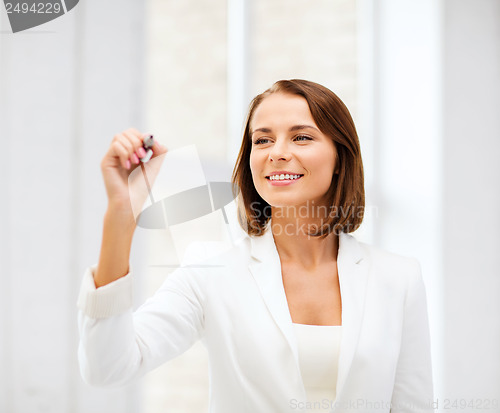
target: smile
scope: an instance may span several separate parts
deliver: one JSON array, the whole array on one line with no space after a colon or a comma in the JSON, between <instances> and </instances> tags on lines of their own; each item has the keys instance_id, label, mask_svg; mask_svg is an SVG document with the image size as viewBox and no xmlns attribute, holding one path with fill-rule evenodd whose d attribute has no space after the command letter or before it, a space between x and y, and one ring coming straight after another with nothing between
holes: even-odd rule
<instances>
[{"instance_id":1,"label":"smile","mask_svg":"<svg viewBox=\"0 0 500 413\"><path fill-rule=\"evenodd\" d=\"M304 175L300 174L294 174L296 175L288 174L282 174L280 175L274 175L268 176L265 178L269 180L276 181L293 180L298 179Z\"/></svg>"},{"instance_id":2,"label":"smile","mask_svg":"<svg viewBox=\"0 0 500 413\"><path fill-rule=\"evenodd\" d=\"M282 174L280 175L275 175L266 177L266 178L272 186L285 186L293 184L302 178L303 174L293 175L286 174Z\"/></svg>"}]
</instances>

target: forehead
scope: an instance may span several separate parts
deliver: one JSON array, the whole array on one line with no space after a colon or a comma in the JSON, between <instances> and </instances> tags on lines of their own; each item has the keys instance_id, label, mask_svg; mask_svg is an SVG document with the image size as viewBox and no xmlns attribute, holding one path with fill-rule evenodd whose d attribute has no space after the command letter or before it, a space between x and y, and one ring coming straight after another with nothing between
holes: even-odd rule
<instances>
[{"instance_id":1,"label":"forehead","mask_svg":"<svg viewBox=\"0 0 500 413\"><path fill-rule=\"evenodd\" d=\"M317 127L311 113L306 99L301 96L284 93L274 93L262 99L263 100L255 110L251 122L251 130L262 127L278 128L282 125L286 126L298 124L310 124Z\"/></svg>"}]
</instances>

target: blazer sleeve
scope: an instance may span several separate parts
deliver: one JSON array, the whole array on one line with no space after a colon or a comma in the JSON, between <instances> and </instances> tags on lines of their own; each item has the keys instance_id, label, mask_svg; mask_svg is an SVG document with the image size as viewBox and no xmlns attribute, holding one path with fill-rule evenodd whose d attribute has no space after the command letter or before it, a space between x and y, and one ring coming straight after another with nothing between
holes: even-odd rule
<instances>
[{"instance_id":1,"label":"blazer sleeve","mask_svg":"<svg viewBox=\"0 0 500 413\"><path fill-rule=\"evenodd\" d=\"M432 412L433 386L429 328L425 288L422 277L420 264L415 260L414 270L411 274L405 301L404 316L401 345L396 371L395 382L392 398L391 409L392 413Z\"/></svg>"},{"instance_id":2,"label":"blazer sleeve","mask_svg":"<svg viewBox=\"0 0 500 413\"><path fill-rule=\"evenodd\" d=\"M101 386L115 386L122 385L142 375L186 351L202 336L204 327L204 314L201 294L190 276L189 269L179 268L168 276L158 291L133 313L132 306L132 273L102 287L96 289L93 276L96 266L86 269L78 301L78 322L80 337L78 356L81 373L85 383Z\"/></svg>"}]
</instances>

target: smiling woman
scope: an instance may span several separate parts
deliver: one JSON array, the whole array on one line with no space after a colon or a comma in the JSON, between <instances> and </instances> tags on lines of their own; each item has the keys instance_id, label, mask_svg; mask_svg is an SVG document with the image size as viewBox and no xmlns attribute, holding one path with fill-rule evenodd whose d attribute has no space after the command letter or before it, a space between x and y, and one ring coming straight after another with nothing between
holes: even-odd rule
<instances>
[{"instance_id":1,"label":"smiling woman","mask_svg":"<svg viewBox=\"0 0 500 413\"><path fill-rule=\"evenodd\" d=\"M242 209L239 218L251 235L260 235L271 217L269 205L287 207L287 213L297 215L298 208L308 210L307 217L315 217L314 221L308 220L307 227L316 228L310 235L325 237L331 232L354 232L362 222L365 204L363 170L359 142L354 123L346 106L332 91L318 84L303 80L285 80L277 82L268 90L254 98L251 104L240 151L233 174L233 180L241 190Z\"/></svg>"},{"instance_id":2,"label":"smiling woman","mask_svg":"<svg viewBox=\"0 0 500 413\"><path fill-rule=\"evenodd\" d=\"M158 291L136 311L132 310L132 281L128 261L135 224L130 209L128 178L132 168L138 167L143 135L133 128L115 136L101 164L109 201L105 220L99 264L86 270L79 299L80 365L85 382L103 386L127 383L185 352L199 339L207 347L210 363L210 413L253 412L298 412L327 410L338 413L379 411L387 413L432 411L432 375L425 291L418 262L362 243L349 233L361 225L364 202L363 173L358 137L347 108L333 92L318 84L303 80L280 81L252 101L232 181L241 187L238 201L242 212L240 223L249 235L218 256L174 270ZM162 157L168 149L156 143L153 158Z\"/></svg>"},{"instance_id":3,"label":"smiling woman","mask_svg":"<svg viewBox=\"0 0 500 413\"><path fill-rule=\"evenodd\" d=\"M327 205L327 199L323 200L331 183L337 156L333 141L318 130L308 108L307 101L302 97L289 94L277 93L271 95L261 103L254 113L251 123L252 147L250 155L250 165L254 185L257 191L269 205L280 206L306 204L312 201L316 201L318 205ZM279 191L273 189L276 187L288 189ZM259 127L259 125L272 125L269 127ZM296 125L297 120L302 123Z\"/></svg>"}]
</instances>

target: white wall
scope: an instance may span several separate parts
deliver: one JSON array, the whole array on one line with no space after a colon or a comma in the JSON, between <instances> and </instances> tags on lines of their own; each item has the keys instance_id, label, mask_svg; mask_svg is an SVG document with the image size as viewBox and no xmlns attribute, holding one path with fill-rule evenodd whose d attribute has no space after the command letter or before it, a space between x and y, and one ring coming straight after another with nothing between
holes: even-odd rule
<instances>
[{"instance_id":1,"label":"white wall","mask_svg":"<svg viewBox=\"0 0 500 413\"><path fill-rule=\"evenodd\" d=\"M143 127L141 102L144 22L142 3L130 0L104 2L89 0L81 2L68 14L42 26L14 34L10 33L3 7L1 12L0 57L0 100L1 150L0 166L1 220L0 241L0 413L65 412L94 413L137 412L139 399L136 387L107 391L93 389L83 384L77 366L76 296L85 266L97 261L102 218L105 206L105 196L100 175L99 163L114 134L130 125Z\"/></svg>"},{"instance_id":2,"label":"white wall","mask_svg":"<svg viewBox=\"0 0 500 413\"><path fill-rule=\"evenodd\" d=\"M498 299L500 288L500 241L498 212L500 208L500 166L498 159L500 147L500 3L496 0L380 0L361 0L360 5L371 28L365 34L365 58L374 65L362 77L363 90L361 106L369 123L362 128L371 133L373 186L379 213L374 232L374 242L396 252L417 257L421 263L428 296L434 369L436 407L442 412L454 409L499 411L500 387L500 307Z\"/></svg>"},{"instance_id":3,"label":"white wall","mask_svg":"<svg viewBox=\"0 0 500 413\"><path fill-rule=\"evenodd\" d=\"M470 400L482 401L483 410L491 399L500 403L500 191L500 2L496 0L446 0L443 4L443 159L442 166L444 185L442 218L444 229L442 249L444 268L444 312L446 323L443 331L444 347L444 395L453 400ZM491 411L500 411L499 405Z\"/></svg>"}]
</instances>

